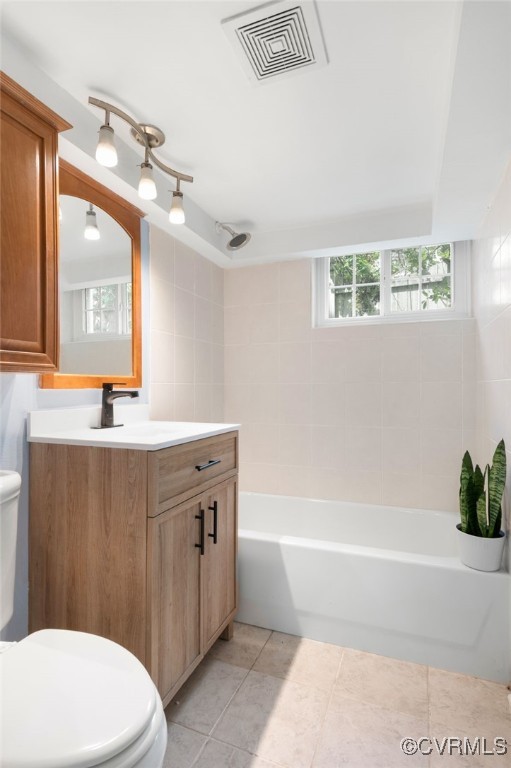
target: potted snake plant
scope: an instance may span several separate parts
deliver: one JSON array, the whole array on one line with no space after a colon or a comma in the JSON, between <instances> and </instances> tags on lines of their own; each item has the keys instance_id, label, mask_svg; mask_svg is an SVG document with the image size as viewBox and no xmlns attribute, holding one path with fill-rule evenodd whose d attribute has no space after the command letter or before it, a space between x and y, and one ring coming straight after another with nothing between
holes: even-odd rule
<instances>
[{"instance_id":1,"label":"potted snake plant","mask_svg":"<svg viewBox=\"0 0 511 768\"><path fill-rule=\"evenodd\" d=\"M459 498L461 523L457 525L461 561L469 567L483 571L498 571L501 564L505 538L505 532L501 530L502 516L502 507L501 503L506 480L506 454L504 440L501 440L496 448L491 466L487 464L484 473L477 464L474 468L470 454L467 450L463 457L461 469Z\"/></svg>"}]
</instances>

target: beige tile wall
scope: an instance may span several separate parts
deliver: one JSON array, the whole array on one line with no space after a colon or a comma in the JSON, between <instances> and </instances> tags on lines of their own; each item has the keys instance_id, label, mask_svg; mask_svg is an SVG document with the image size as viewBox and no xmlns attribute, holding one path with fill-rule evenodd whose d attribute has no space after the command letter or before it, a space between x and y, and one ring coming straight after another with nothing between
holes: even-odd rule
<instances>
[{"instance_id":1,"label":"beige tile wall","mask_svg":"<svg viewBox=\"0 0 511 768\"><path fill-rule=\"evenodd\" d=\"M511 308L511 162L482 228L481 235L473 244L473 300L476 323L477 367L476 377L477 381L478 429L477 461L485 464L490 460L497 443L503 437L506 443L508 466L508 481L504 504L508 530L511 530Z\"/></svg>"},{"instance_id":2,"label":"beige tile wall","mask_svg":"<svg viewBox=\"0 0 511 768\"><path fill-rule=\"evenodd\" d=\"M210 421L223 421L224 344L223 311L223 271L209 261L153 225L150 234L150 391L151 417L155 419Z\"/></svg>"},{"instance_id":3,"label":"beige tile wall","mask_svg":"<svg viewBox=\"0 0 511 768\"><path fill-rule=\"evenodd\" d=\"M460 461L465 446L473 446L476 438L474 369L475 329L473 320L315 329L311 328L311 260L229 270L225 275L225 419L242 422L241 459L241 487L245 490L396 505L456 510Z\"/></svg>"}]
</instances>

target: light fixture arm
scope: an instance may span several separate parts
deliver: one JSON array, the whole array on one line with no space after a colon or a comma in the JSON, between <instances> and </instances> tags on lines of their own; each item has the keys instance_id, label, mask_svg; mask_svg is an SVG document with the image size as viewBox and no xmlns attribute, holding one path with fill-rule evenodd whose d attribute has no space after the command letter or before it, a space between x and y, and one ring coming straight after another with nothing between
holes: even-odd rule
<instances>
[{"instance_id":1,"label":"light fixture arm","mask_svg":"<svg viewBox=\"0 0 511 768\"><path fill-rule=\"evenodd\" d=\"M146 133L138 123L126 113L113 105L93 97L89 97L89 104L93 105L105 110L106 116L105 120L108 126L110 113L115 114L130 125L140 138L142 143L145 148L146 156L151 158L152 162L164 172L176 179L178 184L182 181L193 183L193 177L189 175L180 173L163 163L154 155L148 142Z\"/></svg>"}]
</instances>

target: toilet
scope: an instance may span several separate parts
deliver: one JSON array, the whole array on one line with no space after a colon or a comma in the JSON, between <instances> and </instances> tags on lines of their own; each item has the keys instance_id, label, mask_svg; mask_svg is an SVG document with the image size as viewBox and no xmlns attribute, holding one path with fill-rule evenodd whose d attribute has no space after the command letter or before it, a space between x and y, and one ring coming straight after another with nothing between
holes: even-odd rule
<instances>
[{"instance_id":1,"label":"toilet","mask_svg":"<svg viewBox=\"0 0 511 768\"><path fill-rule=\"evenodd\" d=\"M162 768L167 742L167 726L160 697L149 675L141 663L128 651L114 642L98 636L69 630L46 629L34 633L16 643L0 643L0 688L2 692L2 705L0 713L0 765L4 768ZM13 610L14 572L18 503L21 479L16 472L0 471L0 534L1 578L0 609L1 629L10 621Z\"/></svg>"}]
</instances>

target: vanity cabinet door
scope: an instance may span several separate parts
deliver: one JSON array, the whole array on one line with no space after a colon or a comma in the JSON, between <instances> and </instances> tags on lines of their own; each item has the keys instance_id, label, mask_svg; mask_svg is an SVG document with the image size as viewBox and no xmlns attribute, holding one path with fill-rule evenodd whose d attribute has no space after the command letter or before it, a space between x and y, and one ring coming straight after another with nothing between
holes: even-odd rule
<instances>
[{"instance_id":1,"label":"vanity cabinet door","mask_svg":"<svg viewBox=\"0 0 511 768\"><path fill-rule=\"evenodd\" d=\"M47 372L56 369L58 362L57 237L58 230L57 173L57 133L71 126L4 74L0 72L1 118L1 202L0 323L0 371L36 371Z\"/></svg>"},{"instance_id":2,"label":"vanity cabinet door","mask_svg":"<svg viewBox=\"0 0 511 768\"><path fill-rule=\"evenodd\" d=\"M203 561L202 583L203 605L203 651L206 652L216 639L221 628L234 617L237 607L236 565L237 553L237 478L234 477L216 486L207 494L206 517L206 549Z\"/></svg>"},{"instance_id":3,"label":"vanity cabinet door","mask_svg":"<svg viewBox=\"0 0 511 768\"><path fill-rule=\"evenodd\" d=\"M201 526L200 517L203 507L201 496L189 501L148 520L148 561L149 645L148 650L149 670L162 698L166 703L202 658L200 630L200 572L202 559L200 552Z\"/></svg>"}]
</instances>

